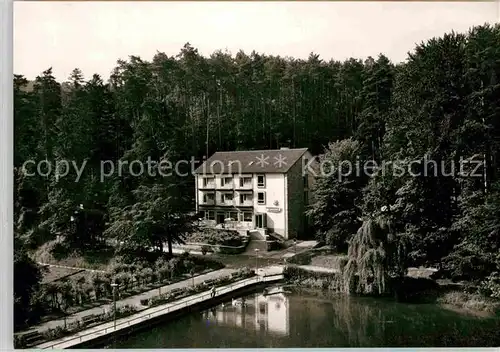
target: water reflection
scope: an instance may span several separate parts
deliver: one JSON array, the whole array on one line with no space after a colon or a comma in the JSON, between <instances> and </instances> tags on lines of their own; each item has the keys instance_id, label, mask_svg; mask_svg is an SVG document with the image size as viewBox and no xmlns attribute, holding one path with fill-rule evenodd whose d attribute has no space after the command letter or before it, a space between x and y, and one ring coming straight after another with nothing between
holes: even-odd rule
<instances>
[{"instance_id":1,"label":"water reflection","mask_svg":"<svg viewBox=\"0 0 500 352\"><path fill-rule=\"evenodd\" d=\"M250 297L243 298L242 300L226 302L210 310L203 312L203 318L214 323L224 325L229 325L256 331L265 331L279 335L286 336L290 334L289 311L289 301L288 297L281 293L274 294L265 296L261 294Z\"/></svg>"}]
</instances>

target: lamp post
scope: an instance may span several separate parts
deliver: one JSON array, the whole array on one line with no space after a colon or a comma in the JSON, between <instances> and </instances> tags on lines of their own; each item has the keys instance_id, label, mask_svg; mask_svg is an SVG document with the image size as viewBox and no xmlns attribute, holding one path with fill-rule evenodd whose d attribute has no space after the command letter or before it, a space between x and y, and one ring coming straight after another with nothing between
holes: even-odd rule
<instances>
[{"instance_id":1,"label":"lamp post","mask_svg":"<svg viewBox=\"0 0 500 352\"><path fill-rule=\"evenodd\" d=\"M113 314L114 326L114 330L116 330L116 290L118 286L118 284L114 282L111 285L113 289Z\"/></svg>"},{"instance_id":2,"label":"lamp post","mask_svg":"<svg viewBox=\"0 0 500 352\"><path fill-rule=\"evenodd\" d=\"M192 280L192 284L193 288L195 286L194 283L194 277L195 271L193 267L190 271L190 273Z\"/></svg>"},{"instance_id":3,"label":"lamp post","mask_svg":"<svg viewBox=\"0 0 500 352\"><path fill-rule=\"evenodd\" d=\"M259 250L258 248L253 251L255 251L256 265L256 274L258 274L258 256Z\"/></svg>"},{"instance_id":4,"label":"lamp post","mask_svg":"<svg viewBox=\"0 0 500 352\"><path fill-rule=\"evenodd\" d=\"M111 283L111 285L113 289L113 315L114 327L114 331L116 331L116 290L118 286L119 285L115 282ZM116 333L112 334L114 335L113 340L114 348L116 348Z\"/></svg>"}]
</instances>

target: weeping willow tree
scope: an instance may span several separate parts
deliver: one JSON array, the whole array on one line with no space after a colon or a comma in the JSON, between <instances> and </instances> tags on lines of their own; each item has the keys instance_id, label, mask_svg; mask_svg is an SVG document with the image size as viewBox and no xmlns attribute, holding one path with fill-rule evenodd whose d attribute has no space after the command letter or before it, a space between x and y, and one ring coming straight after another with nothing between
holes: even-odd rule
<instances>
[{"instance_id":1,"label":"weeping willow tree","mask_svg":"<svg viewBox=\"0 0 500 352\"><path fill-rule=\"evenodd\" d=\"M406 246L402 237L396 234L389 212L380 212L382 213L366 218L363 223L349 243L348 256L348 260L343 271L343 287L346 292L367 293L375 293L376 291L380 294L387 292L389 279L396 277L403 277L406 273L406 267L405 263L406 255Z\"/></svg>"}]
</instances>

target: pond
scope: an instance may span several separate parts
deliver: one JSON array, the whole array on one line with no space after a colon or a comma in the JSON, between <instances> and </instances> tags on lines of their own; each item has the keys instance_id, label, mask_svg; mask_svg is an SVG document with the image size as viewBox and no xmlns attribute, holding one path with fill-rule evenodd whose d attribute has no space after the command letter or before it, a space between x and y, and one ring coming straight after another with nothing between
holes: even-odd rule
<instances>
[{"instance_id":1,"label":"pond","mask_svg":"<svg viewBox=\"0 0 500 352\"><path fill-rule=\"evenodd\" d=\"M233 305L231 301L206 311L194 313L134 335L121 338L116 343L116 348L278 348L304 347L491 347L500 345L500 319L490 317L485 318L453 311L433 304L403 304L392 301L366 298L342 297L327 297L315 294L294 293L265 296L257 293L243 298L245 305Z\"/></svg>"}]
</instances>

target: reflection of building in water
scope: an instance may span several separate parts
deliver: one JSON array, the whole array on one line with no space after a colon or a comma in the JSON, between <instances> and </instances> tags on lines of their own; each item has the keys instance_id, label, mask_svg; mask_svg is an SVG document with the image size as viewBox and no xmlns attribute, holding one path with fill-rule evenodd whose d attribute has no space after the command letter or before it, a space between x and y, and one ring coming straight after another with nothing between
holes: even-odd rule
<instances>
[{"instance_id":1,"label":"reflection of building in water","mask_svg":"<svg viewBox=\"0 0 500 352\"><path fill-rule=\"evenodd\" d=\"M282 294L275 294L267 296L260 295L255 297L256 307L257 305L256 314L256 321L260 328L264 327L265 330L288 335L289 333L289 319L288 300L286 296Z\"/></svg>"},{"instance_id":2,"label":"reflection of building in water","mask_svg":"<svg viewBox=\"0 0 500 352\"><path fill-rule=\"evenodd\" d=\"M289 335L289 315L288 298L282 294L275 294L267 296L259 295L245 300L245 306L238 305L234 306L230 303L226 303L224 306L218 306L215 311L205 311L205 318L214 321L218 323L232 325L244 328L261 331L267 331L284 335Z\"/></svg>"}]
</instances>

